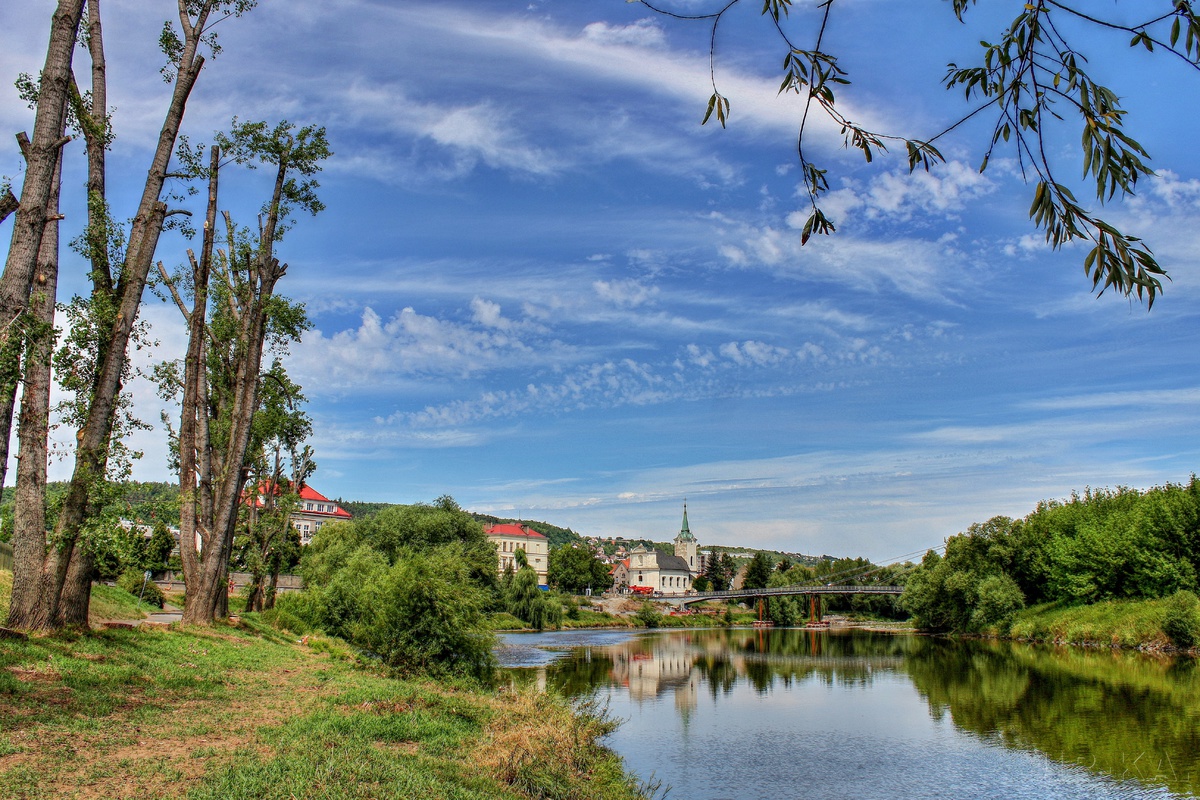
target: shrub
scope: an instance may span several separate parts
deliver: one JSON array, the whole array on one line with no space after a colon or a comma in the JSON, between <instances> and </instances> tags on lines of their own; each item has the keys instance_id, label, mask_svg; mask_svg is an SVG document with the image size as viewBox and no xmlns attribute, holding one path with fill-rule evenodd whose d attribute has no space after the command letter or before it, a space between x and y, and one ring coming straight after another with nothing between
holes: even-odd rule
<instances>
[{"instance_id":1,"label":"shrub","mask_svg":"<svg viewBox=\"0 0 1200 800\"><path fill-rule=\"evenodd\" d=\"M1163 631L1173 644L1180 649L1188 649L1194 647L1200 640L1200 600L1192 591L1180 590L1165 601L1166 610L1163 626Z\"/></svg>"},{"instance_id":2,"label":"shrub","mask_svg":"<svg viewBox=\"0 0 1200 800\"><path fill-rule=\"evenodd\" d=\"M639 610L635 613L634 618L637 622L647 628L659 628L662 622L662 614L648 601L643 603Z\"/></svg>"},{"instance_id":3,"label":"shrub","mask_svg":"<svg viewBox=\"0 0 1200 800\"><path fill-rule=\"evenodd\" d=\"M541 631L548 627L557 628L561 626L562 612L561 604L538 587L536 573L532 568L524 567L518 571L510 583L505 589L505 610L509 613L528 624L536 630Z\"/></svg>"},{"instance_id":4,"label":"shrub","mask_svg":"<svg viewBox=\"0 0 1200 800\"><path fill-rule=\"evenodd\" d=\"M117 582L117 586L135 597L141 597L144 602L162 609L165 601L164 595L155 583L144 579L144 573L138 570L130 569L121 574Z\"/></svg>"},{"instance_id":5,"label":"shrub","mask_svg":"<svg viewBox=\"0 0 1200 800\"><path fill-rule=\"evenodd\" d=\"M999 574L987 577L981 580L976 590L977 595L976 606L971 615L971 625L976 630L982 630L986 627L1000 623L1025 606L1024 596L1015 581L1007 575Z\"/></svg>"},{"instance_id":6,"label":"shrub","mask_svg":"<svg viewBox=\"0 0 1200 800\"><path fill-rule=\"evenodd\" d=\"M303 635L312 631L312 626L299 617L277 607L261 612L260 616L263 621L274 628L287 631L299 635Z\"/></svg>"},{"instance_id":7,"label":"shrub","mask_svg":"<svg viewBox=\"0 0 1200 800\"><path fill-rule=\"evenodd\" d=\"M456 573L456 553L436 552L402 558L375 584L363 587L363 593L368 599L365 616L354 628L359 642L378 655L390 666L408 674L463 675L487 681L492 677L496 660L491 649L496 638L485 626L482 610L485 598L483 591L462 581Z\"/></svg>"}]
</instances>

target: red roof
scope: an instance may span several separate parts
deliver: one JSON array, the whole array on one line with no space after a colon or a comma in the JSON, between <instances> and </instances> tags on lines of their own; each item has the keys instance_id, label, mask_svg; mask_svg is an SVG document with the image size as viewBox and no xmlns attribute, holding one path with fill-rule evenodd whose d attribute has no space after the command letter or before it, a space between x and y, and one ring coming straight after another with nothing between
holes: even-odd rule
<instances>
[{"instance_id":1,"label":"red roof","mask_svg":"<svg viewBox=\"0 0 1200 800\"><path fill-rule=\"evenodd\" d=\"M630 561L627 557L626 559L620 560L614 563L613 567L609 570L609 574L615 573L618 566L625 566L628 570L630 566Z\"/></svg>"},{"instance_id":2,"label":"red roof","mask_svg":"<svg viewBox=\"0 0 1200 800\"><path fill-rule=\"evenodd\" d=\"M521 537L531 539L546 539L544 535L525 525L514 523L499 523L484 529L485 534L490 535L516 537Z\"/></svg>"},{"instance_id":3,"label":"red roof","mask_svg":"<svg viewBox=\"0 0 1200 800\"><path fill-rule=\"evenodd\" d=\"M299 494L300 500L324 504L328 504L329 510L307 510L302 507L296 509L294 513L298 512L323 516L328 516L340 519L351 519L352 515L306 484L302 484ZM261 498L268 493L269 488L265 483L259 485L257 494L247 497L247 504L252 502L261 507L263 503ZM285 488L290 488L290 482L286 482L273 488L276 496L282 495Z\"/></svg>"}]
</instances>

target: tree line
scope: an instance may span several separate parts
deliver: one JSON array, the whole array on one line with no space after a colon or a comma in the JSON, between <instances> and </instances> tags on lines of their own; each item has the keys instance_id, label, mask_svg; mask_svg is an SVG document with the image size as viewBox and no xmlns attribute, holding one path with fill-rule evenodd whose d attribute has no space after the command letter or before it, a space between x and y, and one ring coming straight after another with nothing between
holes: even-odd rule
<instances>
[{"instance_id":1,"label":"tree line","mask_svg":"<svg viewBox=\"0 0 1200 800\"><path fill-rule=\"evenodd\" d=\"M279 358L309 325L303 309L275 292L287 268L276 253L295 211L320 212L314 176L330 153L323 127L236 120L208 146L190 143L182 131L183 116L206 63L219 53L215 26L253 10L257 0L177 0L177 17L164 25L157 39L165 61L161 73L172 88L142 191L126 222L107 188L107 154L118 132L108 101L108 73L99 0L58 0L50 21L45 63L36 78L22 74L17 86L34 111L33 136L19 135L27 165L19 196L5 192L0 217L14 216L12 238L0 280L0 486L3 482L12 420L17 417L18 466L9 534L14 551L13 590L7 626L26 631L87 625L91 581L99 574L111 517L131 467L130 432L148 427L136 417L127 388L132 375L129 348L146 345L150 333L137 314L155 274L163 297L177 307L188 329L187 354L154 370L161 394L179 403L178 425L166 418L177 475L181 564L188 587L184 620L205 625L226 612L225 579L239 529L258 541L244 553L266 573L277 568L279 547L288 537L287 508L314 465L304 441L311 430L299 388L289 380ZM89 292L63 302L58 299L63 164L74 141L83 140L87 218L71 242L89 284ZM219 176L233 168L270 170L272 181L254 229L240 225L220 203ZM75 430L73 472L60 497L47 491L48 431L54 418ZM160 236L169 229L200 240L199 253L186 247L181 268L169 271L156 257ZM188 196L205 197L197 232ZM76 50L86 53L87 82L77 81ZM56 381L67 397L57 408L50 405L50 388ZM248 484L258 500L244 504Z\"/></svg>"},{"instance_id":2,"label":"tree line","mask_svg":"<svg viewBox=\"0 0 1200 800\"><path fill-rule=\"evenodd\" d=\"M909 577L901 602L921 628L945 631L976 631L1002 623L1015 612L1027 606L1051 602L1074 605L1113 600L1161 598L1196 592L1200 578L1200 482L1194 474L1188 482L1139 490L1130 488L1088 489L1065 500L1043 501L1022 520L998 516L947 539L943 555L931 550Z\"/></svg>"}]
</instances>

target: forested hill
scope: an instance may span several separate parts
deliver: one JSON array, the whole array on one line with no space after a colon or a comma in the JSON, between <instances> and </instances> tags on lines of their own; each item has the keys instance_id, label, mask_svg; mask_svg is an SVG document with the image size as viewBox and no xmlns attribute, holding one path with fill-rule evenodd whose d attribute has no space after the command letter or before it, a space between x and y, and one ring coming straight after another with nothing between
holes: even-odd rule
<instances>
[{"instance_id":1,"label":"forested hill","mask_svg":"<svg viewBox=\"0 0 1200 800\"><path fill-rule=\"evenodd\" d=\"M504 523L513 523L525 525L546 536L551 546L558 547L564 544L576 542L581 540L580 535L568 528L564 528L545 522L533 520L523 520L507 518L501 518L490 515L469 512L473 518L485 525Z\"/></svg>"}]
</instances>

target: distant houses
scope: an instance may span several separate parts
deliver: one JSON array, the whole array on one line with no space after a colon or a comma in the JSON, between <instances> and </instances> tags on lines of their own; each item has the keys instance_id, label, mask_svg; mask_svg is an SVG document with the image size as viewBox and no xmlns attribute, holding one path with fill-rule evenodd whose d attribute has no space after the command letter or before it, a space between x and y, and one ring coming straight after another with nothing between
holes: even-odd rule
<instances>
[{"instance_id":1,"label":"distant houses","mask_svg":"<svg viewBox=\"0 0 1200 800\"><path fill-rule=\"evenodd\" d=\"M308 545L318 530L330 521L348 521L353 518L351 514L306 484L302 484L297 506L290 516L291 524L300 532L301 545Z\"/></svg>"}]
</instances>

